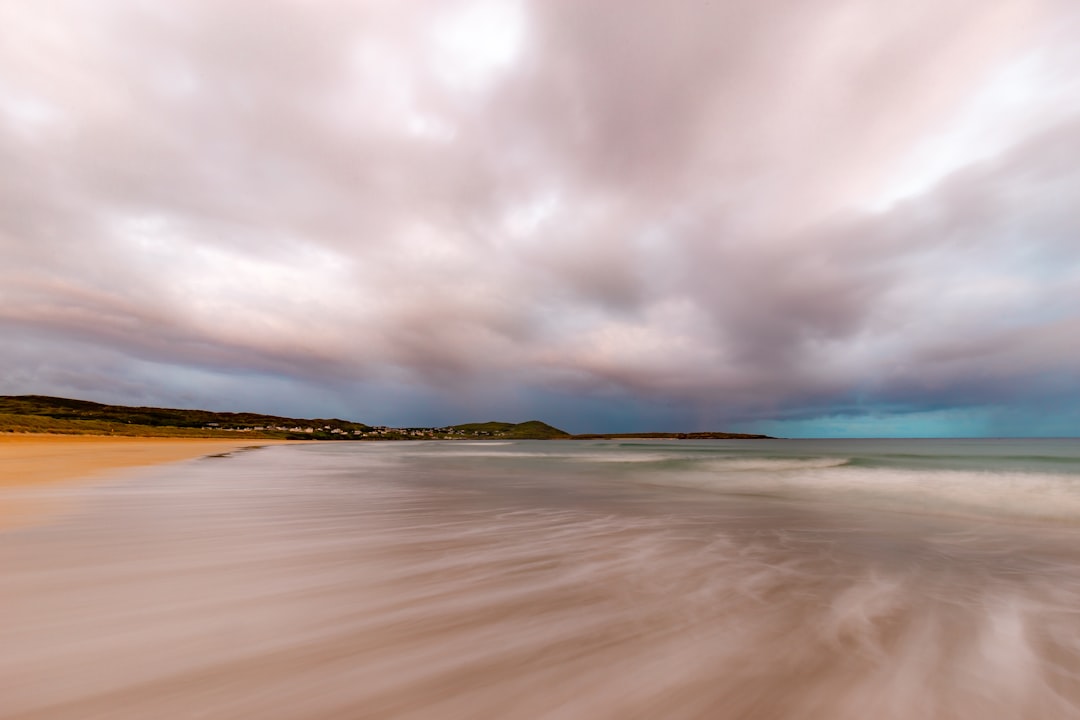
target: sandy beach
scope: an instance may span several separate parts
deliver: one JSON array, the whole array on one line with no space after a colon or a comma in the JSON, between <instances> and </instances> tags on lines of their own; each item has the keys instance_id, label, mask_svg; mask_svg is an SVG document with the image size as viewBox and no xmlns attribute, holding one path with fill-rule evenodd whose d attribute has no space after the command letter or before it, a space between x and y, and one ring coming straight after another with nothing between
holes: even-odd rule
<instances>
[{"instance_id":1,"label":"sandy beach","mask_svg":"<svg viewBox=\"0 0 1080 720\"><path fill-rule=\"evenodd\" d=\"M5 488L2 496L60 498L62 512L0 536L0 720L131 720L189 718L284 720L541 720L796 720L954 720L1080 720L1080 523L1079 451L1074 441L939 442L884 442L444 443L306 443L138 469L111 472L103 480ZM948 502L983 511L978 518L938 512ZM1064 512L1057 524L997 522Z\"/></svg>"},{"instance_id":2,"label":"sandy beach","mask_svg":"<svg viewBox=\"0 0 1080 720\"><path fill-rule=\"evenodd\" d=\"M73 511L0 536L0 720L144 720L148 718L438 720L627 720L797 720L961 720L1080 719L1080 569L1077 526L996 523L992 511L975 521L933 512L947 500L995 498L995 511L1019 512L1032 495L1056 493L1054 507L1073 508L1076 473L1061 477L1038 468L1075 465L1075 443L828 443L812 457L806 443L683 443L310 443L141 469L129 482L42 484L31 490L76 504ZM981 447L985 465L1029 468L1027 476L956 469ZM895 458L923 448L909 472L895 467ZM174 452L201 452L208 444L181 443ZM920 514L906 500L934 500ZM955 495L978 480L977 493Z\"/></svg>"},{"instance_id":3,"label":"sandy beach","mask_svg":"<svg viewBox=\"0 0 1080 720\"><path fill-rule=\"evenodd\" d=\"M150 438L0 433L0 529L25 522L57 508L56 502L28 496L18 490L48 483L91 479L116 470L178 461L250 447L289 442L276 440L187 438Z\"/></svg>"}]
</instances>

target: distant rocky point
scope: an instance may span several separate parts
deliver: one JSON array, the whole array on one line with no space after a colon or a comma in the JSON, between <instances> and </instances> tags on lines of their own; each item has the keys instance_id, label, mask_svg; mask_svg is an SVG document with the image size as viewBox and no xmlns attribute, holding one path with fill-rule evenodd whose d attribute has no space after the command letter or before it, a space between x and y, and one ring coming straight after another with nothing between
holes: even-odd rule
<instances>
[{"instance_id":1,"label":"distant rocky point","mask_svg":"<svg viewBox=\"0 0 1080 720\"><path fill-rule=\"evenodd\" d=\"M770 435L718 432L700 432L682 433L648 432L643 433L595 434L581 434L572 436L573 439L583 440L596 439L678 439L682 440L717 439L777 439Z\"/></svg>"}]
</instances>

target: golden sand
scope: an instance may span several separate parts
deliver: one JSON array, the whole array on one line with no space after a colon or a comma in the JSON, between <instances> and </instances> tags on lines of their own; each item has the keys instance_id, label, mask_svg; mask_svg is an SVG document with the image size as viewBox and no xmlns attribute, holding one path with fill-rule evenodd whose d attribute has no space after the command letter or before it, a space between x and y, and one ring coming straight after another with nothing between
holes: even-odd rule
<instances>
[{"instance_id":1,"label":"golden sand","mask_svg":"<svg viewBox=\"0 0 1080 720\"><path fill-rule=\"evenodd\" d=\"M0 529L40 517L42 512L56 511L55 503L10 493L14 489L54 482L89 479L120 469L179 461L248 447L282 443L287 441L243 439L157 438L49 435L0 433Z\"/></svg>"}]
</instances>

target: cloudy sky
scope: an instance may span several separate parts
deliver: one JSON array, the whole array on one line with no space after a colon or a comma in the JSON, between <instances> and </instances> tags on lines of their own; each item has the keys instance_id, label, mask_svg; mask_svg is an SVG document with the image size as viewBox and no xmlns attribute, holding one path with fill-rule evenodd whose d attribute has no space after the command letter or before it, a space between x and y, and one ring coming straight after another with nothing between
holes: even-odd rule
<instances>
[{"instance_id":1,"label":"cloudy sky","mask_svg":"<svg viewBox=\"0 0 1080 720\"><path fill-rule=\"evenodd\" d=\"M1080 4L1072 0L685 0L184 0L58 0L0 3L0 394L56 394L108 402L343 417L383 425L540 418L574 431L731 429L790 435L1080 435Z\"/></svg>"}]
</instances>

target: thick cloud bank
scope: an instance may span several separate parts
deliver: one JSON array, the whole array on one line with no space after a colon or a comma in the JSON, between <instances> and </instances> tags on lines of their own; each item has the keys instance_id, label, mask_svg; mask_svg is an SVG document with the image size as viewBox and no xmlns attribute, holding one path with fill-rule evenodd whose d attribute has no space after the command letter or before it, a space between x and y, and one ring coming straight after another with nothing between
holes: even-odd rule
<instances>
[{"instance_id":1,"label":"thick cloud bank","mask_svg":"<svg viewBox=\"0 0 1080 720\"><path fill-rule=\"evenodd\" d=\"M1080 160L1080 14L1071 3L1034 0L921 0L895 5L849 0L676 3L601 0L221 1L170 3L65 0L0 6L0 392L45 392L124 402L207 405L345 415L370 422L436 422L485 414L540 415L575 429L753 427L841 418L984 412L997 423L964 426L979 433L1024 429L999 418L1041 416L1043 432L1067 432L1080 389Z\"/></svg>"}]
</instances>

